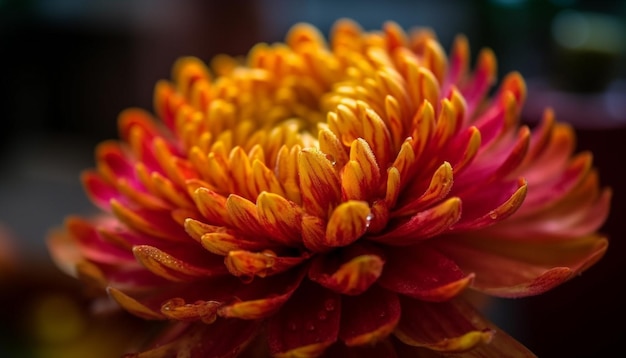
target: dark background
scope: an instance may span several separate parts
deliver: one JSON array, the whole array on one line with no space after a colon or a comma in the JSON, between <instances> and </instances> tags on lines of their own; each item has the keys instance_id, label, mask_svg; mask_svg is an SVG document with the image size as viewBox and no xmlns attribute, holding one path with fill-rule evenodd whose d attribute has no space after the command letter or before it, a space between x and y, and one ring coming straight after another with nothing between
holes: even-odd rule
<instances>
[{"instance_id":1,"label":"dark background","mask_svg":"<svg viewBox=\"0 0 626 358\"><path fill-rule=\"evenodd\" d=\"M177 57L192 55L208 61L219 52L243 56L255 43L281 41L291 25L302 20L316 25L325 35L338 17L351 17L367 29L379 29L385 20L394 20L406 29L416 25L434 28L447 51L455 34L466 33L474 56L483 45L493 48L498 59L499 78L511 70L519 70L528 82L529 96L523 119L532 124L547 104L555 107L558 119L572 123L578 131L579 150L592 150L604 184L614 188L613 210L603 230L612 240L606 257L581 276L542 296L515 300L495 300L492 312L495 321L541 357L602 357L619 348L625 334L626 310L622 292L626 270L623 215L626 198L622 190L626 177L622 155L626 133L626 92L625 87L626 1L533 0L429 1L290 1L268 0L257 1L77 0L36 1L0 0L0 219L0 237L11 240L12 248L0 248L0 257L14 264L8 275L0 271L0 320L7 323L0 328L0 356L41 356L61 338L30 337L37 324L22 322L40 302L34 299L55 290L75 290L75 284L58 273L49 260L44 240L50 228L61 225L66 214L95 212L84 193L77 176L81 170L93 166L93 149L99 141L116 137L116 115L131 105L152 110L152 92L157 79L169 78L171 67Z\"/></svg>"}]
</instances>

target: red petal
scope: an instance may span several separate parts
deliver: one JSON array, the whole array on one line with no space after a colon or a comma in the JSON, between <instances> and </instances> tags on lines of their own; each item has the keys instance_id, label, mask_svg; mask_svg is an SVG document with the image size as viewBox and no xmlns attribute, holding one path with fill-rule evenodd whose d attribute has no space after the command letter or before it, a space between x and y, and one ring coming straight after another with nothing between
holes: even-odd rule
<instances>
[{"instance_id":1,"label":"red petal","mask_svg":"<svg viewBox=\"0 0 626 358\"><path fill-rule=\"evenodd\" d=\"M353 346L369 344L373 344L385 338L393 331L401 316L400 302L396 294L381 288L377 286L373 286L363 294L356 296L342 296L342 316L341 327L339 335L347 346Z\"/></svg>"},{"instance_id":2,"label":"red petal","mask_svg":"<svg viewBox=\"0 0 626 358\"><path fill-rule=\"evenodd\" d=\"M168 211L162 211L150 210L143 208L131 208L122 204L115 200L111 200L111 206L112 210L116 217L125 224L134 229L146 234L169 241L186 241L190 239L182 227L173 219Z\"/></svg>"},{"instance_id":3,"label":"red petal","mask_svg":"<svg viewBox=\"0 0 626 358\"><path fill-rule=\"evenodd\" d=\"M396 358L404 356L397 356L396 349L390 339L385 339L381 341L362 346L347 347L346 345L341 342L336 343L326 350L324 357L361 358ZM417 358L422 356L411 356Z\"/></svg>"},{"instance_id":4,"label":"red petal","mask_svg":"<svg viewBox=\"0 0 626 358\"><path fill-rule=\"evenodd\" d=\"M488 343L492 338L495 332L475 309L465 302L459 299L438 303L433 303L401 297L402 317L394 333L399 340L408 345L428 348L436 351L453 352L460 352L469 350L481 344Z\"/></svg>"},{"instance_id":5,"label":"red petal","mask_svg":"<svg viewBox=\"0 0 626 358\"><path fill-rule=\"evenodd\" d=\"M461 200L457 197L452 197L434 207L428 209L417 213L407 221L386 230L384 234L376 236L367 236L370 240L391 245L408 246L438 235L447 230L461 218Z\"/></svg>"},{"instance_id":6,"label":"red petal","mask_svg":"<svg viewBox=\"0 0 626 358\"><path fill-rule=\"evenodd\" d=\"M339 295L316 284L305 282L276 315L270 318L268 326L268 338L270 350L273 355L284 357L312 357L320 355L325 349L336 341L339 333L341 314L340 297Z\"/></svg>"},{"instance_id":7,"label":"red petal","mask_svg":"<svg viewBox=\"0 0 626 358\"><path fill-rule=\"evenodd\" d=\"M416 247L386 250L388 261L384 269L383 274L378 282L382 286L391 291L423 300L436 302L445 301L459 294L472 282L473 274L466 275L452 260L439 252L425 245L416 245Z\"/></svg>"},{"instance_id":8,"label":"red petal","mask_svg":"<svg viewBox=\"0 0 626 358\"><path fill-rule=\"evenodd\" d=\"M259 319L269 317L275 314L292 295L299 286L305 274L305 270L292 270L286 274L273 276L260 280L255 280L250 283L241 285L239 290L236 293L237 298L236 302L226 304L220 307L218 312L220 316L231 318L248 319Z\"/></svg>"},{"instance_id":9,"label":"red petal","mask_svg":"<svg viewBox=\"0 0 626 358\"><path fill-rule=\"evenodd\" d=\"M152 358L175 357L199 357L232 358L236 357L254 337L258 332L260 324L256 321L251 321L232 319L223 319L211 324L197 323L193 324L179 323L171 326L152 343L152 348L139 353L127 354L123 358Z\"/></svg>"}]
</instances>

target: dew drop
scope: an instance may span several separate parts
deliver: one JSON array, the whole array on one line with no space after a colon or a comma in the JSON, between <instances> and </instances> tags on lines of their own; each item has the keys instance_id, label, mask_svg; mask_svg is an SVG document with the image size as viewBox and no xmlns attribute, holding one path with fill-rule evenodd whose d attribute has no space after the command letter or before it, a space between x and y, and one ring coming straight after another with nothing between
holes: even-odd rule
<instances>
[{"instance_id":1,"label":"dew drop","mask_svg":"<svg viewBox=\"0 0 626 358\"><path fill-rule=\"evenodd\" d=\"M374 216L371 212L366 216L365 221L365 228L369 228L369 227L371 223L374 218Z\"/></svg>"},{"instance_id":2,"label":"dew drop","mask_svg":"<svg viewBox=\"0 0 626 358\"><path fill-rule=\"evenodd\" d=\"M335 310L335 300L331 299L327 299L324 304L325 309L330 312Z\"/></svg>"},{"instance_id":3,"label":"dew drop","mask_svg":"<svg viewBox=\"0 0 626 358\"><path fill-rule=\"evenodd\" d=\"M312 331L314 331L316 329L315 325L311 322L310 321L307 325L307 330Z\"/></svg>"},{"instance_id":4,"label":"dew drop","mask_svg":"<svg viewBox=\"0 0 626 358\"><path fill-rule=\"evenodd\" d=\"M498 218L498 213L495 211L490 211L489 213L489 217L494 220Z\"/></svg>"},{"instance_id":5,"label":"dew drop","mask_svg":"<svg viewBox=\"0 0 626 358\"><path fill-rule=\"evenodd\" d=\"M336 160L334 156L330 154L326 154L325 156L327 160L329 160L332 166L335 166L336 164Z\"/></svg>"},{"instance_id":6,"label":"dew drop","mask_svg":"<svg viewBox=\"0 0 626 358\"><path fill-rule=\"evenodd\" d=\"M323 321L327 319L327 313L324 311L320 311L318 314L318 319L321 321Z\"/></svg>"}]
</instances>

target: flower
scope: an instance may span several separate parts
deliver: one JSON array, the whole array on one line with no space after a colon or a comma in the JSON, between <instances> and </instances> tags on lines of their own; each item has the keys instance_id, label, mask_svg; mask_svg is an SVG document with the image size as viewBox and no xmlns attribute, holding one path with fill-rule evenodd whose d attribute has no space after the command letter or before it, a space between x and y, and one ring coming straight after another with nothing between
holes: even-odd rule
<instances>
[{"instance_id":1,"label":"flower","mask_svg":"<svg viewBox=\"0 0 626 358\"><path fill-rule=\"evenodd\" d=\"M231 357L243 352L289 357L358 355L371 349L373 356L435 356L440 352L468 352L474 356L530 356L534 355L479 314L464 294L472 290L499 297L520 297L540 294L572 278L599 260L607 249L607 239L598 231L609 213L611 189L601 187L589 153L574 154L576 136L570 126L556 121L550 109L532 130L519 122L526 89L520 73L508 73L492 96L488 93L496 81L496 59L489 49L480 50L473 72L469 70L469 46L466 37L457 35L448 58L432 31L422 28L406 34L396 23L386 23L381 31L366 32L354 22L345 18L335 23L329 42L310 24L294 25L284 43L256 45L244 61L218 55L208 68L199 58L183 57L173 67L173 81L158 82L154 99L156 118L142 109L127 109L119 115L120 140L104 142L96 150L97 167L81 175L88 195L104 212L96 218L68 217L64 230L50 235L50 250L58 265L106 293L127 311L144 319L166 321L168 329L134 357L189 356Z\"/></svg>"}]
</instances>

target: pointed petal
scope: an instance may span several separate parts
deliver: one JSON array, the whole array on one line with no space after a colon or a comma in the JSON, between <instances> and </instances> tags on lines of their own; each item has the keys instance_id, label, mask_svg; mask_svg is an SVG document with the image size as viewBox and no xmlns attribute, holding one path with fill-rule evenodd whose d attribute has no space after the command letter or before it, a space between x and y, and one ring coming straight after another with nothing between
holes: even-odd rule
<instances>
[{"instance_id":1,"label":"pointed petal","mask_svg":"<svg viewBox=\"0 0 626 358\"><path fill-rule=\"evenodd\" d=\"M190 190L193 190L193 198L198 209L207 220L207 222L216 225L225 225L230 226L231 222L230 217L226 208L226 198L219 194L205 187L198 187L192 182L190 185Z\"/></svg>"},{"instance_id":2,"label":"pointed petal","mask_svg":"<svg viewBox=\"0 0 626 358\"><path fill-rule=\"evenodd\" d=\"M408 246L433 237L451 228L461 217L461 200L457 197L453 197L429 209L419 212L408 220L388 229L384 234L376 236L367 236L370 240L391 245Z\"/></svg>"},{"instance_id":3,"label":"pointed petal","mask_svg":"<svg viewBox=\"0 0 626 358\"><path fill-rule=\"evenodd\" d=\"M142 245L133 247L133 252L138 261L153 273L166 279L177 282L196 280L200 278L225 273L219 267L212 269L193 265L187 262L172 256L154 247L145 245Z\"/></svg>"},{"instance_id":4,"label":"pointed petal","mask_svg":"<svg viewBox=\"0 0 626 358\"><path fill-rule=\"evenodd\" d=\"M460 293L471 284L475 274L465 274L453 260L425 245L417 245L410 248L399 248L385 251L389 258L382 275L378 281L381 286L391 291L422 300L437 302L449 300Z\"/></svg>"},{"instance_id":5,"label":"pointed petal","mask_svg":"<svg viewBox=\"0 0 626 358\"><path fill-rule=\"evenodd\" d=\"M485 190L481 191L479 195L475 194L470 196L463 201L465 213L472 213L463 217L453 228L455 232L467 230L476 230L484 228L504 220L514 214L523 203L528 189L526 180L522 178L514 183L515 187L509 185L509 187L515 191L507 198L509 194L507 188L502 184L497 193L493 193L494 186L491 186ZM504 198L504 202L498 202ZM487 205L495 205L490 207ZM478 213L478 217L474 216Z\"/></svg>"},{"instance_id":6,"label":"pointed petal","mask_svg":"<svg viewBox=\"0 0 626 358\"><path fill-rule=\"evenodd\" d=\"M327 158L325 154L319 151L307 148L301 151L298 157L298 166L300 178L300 187L304 208L308 213L316 215L322 218L326 218L331 209L338 203L341 197L340 182L339 177L331 161Z\"/></svg>"},{"instance_id":7,"label":"pointed petal","mask_svg":"<svg viewBox=\"0 0 626 358\"><path fill-rule=\"evenodd\" d=\"M229 303L222 305L219 309L218 314L223 317L253 320L271 317L288 301L299 286L305 274L306 270L292 270L284 274L272 276L261 280L255 280L242 286L242 290L236 293L238 299L233 303Z\"/></svg>"},{"instance_id":8,"label":"pointed petal","mask_svg":"<svg viewBox=\"0 0 626 358\"><path fill-rule=\"evenodd\" d=\"M350 159L341 170L341 178L342 200L366 200L376 193L380 184L381 175L378 164L370 147L366 141L362 139L357 139L352 143L350 153Z\"/></svg>"},{"instance_id":9,"label":"pointed petal","mask_svg":"<svg viewBox=\"0 0 626 358\"><path fill-rule=\"evenodd\" d=\"M381 288L377 286L373 286L363 294L356 296L342 296L342 318L341 327L339 335L347 346L371 345L387 337L395 328L401 317L401 311L400 302L396 294Z\"/></svg>"},{"instance_id":10,"label":"pointed petal","mask_svg":"<svg viewBox=\"0 0 626 358\"><path fill-rule=\"evenodd\" d=\"M304 282L303 284L277 314L270 318L268 324L268 339L271 354L276 357L315 357L320 355L327 347L336 342L339 331L341 315L341 303L339 295L316 284Z\"/></svg>"},{"instance_id":11,"label":"pointed petal","mask_svg":"<svg viewBox=\"0 0 626 358\"><path fill-rule=\"evenodd\" d=\"M111 200L111 206L112 210L116 217L126 225L143 233L150 235L169 241L185 241L189 239L182 227L175 222L167 211L158 211L141 208L135 209L125 206L116 200Z\"/></svg>"},{"instance_id":12,"label":"pointed petal","mask_svg":"<svg viewBox=\"0 0 626 358\"><path fill-rule=\"evenodd\" d=\"M401 297L402 317L394 333L399 340L408 345L428 348L435 351L452 352L461 352L469 350L479 345L490 342L495 332L474 308L462 300L458 299L437 303L426 302L419 300Z\"/></svg>"},{"instance_id":13,"label":"pointed petal","mask_svg":"<svg viewBox=\"0 0 626 358\"><path fill-rule=\"evenodd\" d=\"M351 245L341 252L341 258L338 254L334 254L321 255L314 258L308 273L310 279L318 283L327 288L339 293L349 295L359 295L368 289L381 275L385 261L383 254L381 251L372 246L356 245Z\"/></svg>"},{"instance_id":14,"label":"pointed petal","mask_svg":"<svg viewBox=\"0 0 626 358\"><path fill-rule=\"evenodd\" d=\"M257 210L258 220L270 234L271 240L289 246L297 246L301 244L301 232L303 211L301 207L295 203L286 199L283 197L274 193L262 192L258 197L256 202Z\"/></svg>"},{"instance_id":15,"label":"pointed petal","mask_svg":"<svg viewBox=\"0 0 626 358\"><path fill-rule=\"evenodd\" d=\"M393 211L393 216L399 216L412 215L421 209L429 206L445 198L449 193L453 184L453 171L450 163L444 162L433 174L429 185L422 195L404 205L400 208Z\"/></svg>"},{"instance_id":16,"label":"pointed petal","mask_svg":"<svg viewBox=\"0 0 626 358\"><path fill-rule=\"evenodd\" d=\"M127 311L134 315L144 319L153 320L163 320L167 317L160 312L152 309L141 303L135 299L125 294L121 291L112 287L108 287L107 292L119 305Z\"/></svg>"},{"instance_id":17,"label":"pointed petal","mask_svg":"<svg viewBox=\"0 0 626 358\"><path fill-rule=\"evenodd\" d=\"M544 240L540 237L526 240L504 240L500 237L451 237L436 243L438 249L454 260L462 270L477 273L472 288L500 297L520 297L540 294L568 280L589 267L603 256L607 248L608 243L606 239L599 235L591 235L575 239L565 240Z\"/></svg>"},{"instance_id":18,"label":"pointed petal","mask_svg":"<svg viewBox=\"0 0 626 358\"><path fill-rule=\"evenodd\" d=\"M221 227L219 227L216 231L203 234L200 240L203 247L210 252L217 255L226 256L232 251L238 251L242 250L251 251L259 251L266 248L270 248L267 244L263 242L246 240L241 234L235 231Z\"/></svg>"}]
</instances>

